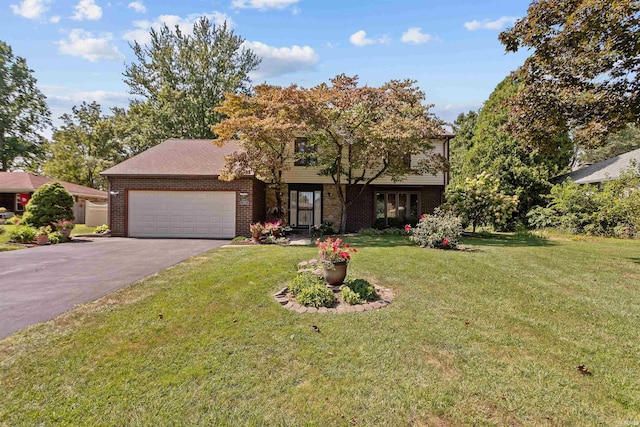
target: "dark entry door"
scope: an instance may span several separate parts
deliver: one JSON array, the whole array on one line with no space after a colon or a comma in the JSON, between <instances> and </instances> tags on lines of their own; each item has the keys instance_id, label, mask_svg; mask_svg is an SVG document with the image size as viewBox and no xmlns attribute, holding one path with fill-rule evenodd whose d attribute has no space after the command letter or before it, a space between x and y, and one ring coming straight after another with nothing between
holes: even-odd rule
<instances>
[{"instance_id":1,"label":"dark entry door","mask_svg":"<svg viewBox=\"0 0 640 427\"><path fill-rule=\"evenodd\" d=\"M320 188L302 188L296 189L292 188L289 194L290 216L289 222L291 227L302 228L308 228L313 225L321 225L321 206L322 192Z\"/></svg>"}]
</instances>

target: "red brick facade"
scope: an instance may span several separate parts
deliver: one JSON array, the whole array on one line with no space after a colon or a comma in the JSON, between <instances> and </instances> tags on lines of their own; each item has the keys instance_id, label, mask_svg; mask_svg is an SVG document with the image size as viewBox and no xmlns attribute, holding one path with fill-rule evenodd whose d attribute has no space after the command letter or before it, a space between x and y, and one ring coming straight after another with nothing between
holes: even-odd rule
<instances>
[{"instance_id":1,"label":"red brick facade","mask_svg":"<svg viewBox=\"0 0 640 427\"><path fill-rule=\"evenodd\" d=\"M403 186L372 186L365 189L347 211L347 231L354 232L362 228L366 228L371 226L375 219L375 193L378 191L398 191L415 192L419 193L420 214L426 213L429 214L433 212L435 208L441 205L444 200L444 186L405 187ZM348 199L352 199L360 190L362 186L352 186L347 189Z\"/></svg>"},{"instance_id":2,"label":"red brick facade","mask_svg":"<svg viewBox=\"0 0 640 427\"><path fill-rule=\"evenodd\" d=\"M127 177L117 176L109 176L109 226L113 237L127 237L127 203L129 190L190 191L236 191L236 235L250 235L249 226L251 222L264 220L265 205L265 196L264 183L254 178L244 178L231 181L220 181L214 176L207 177L199 176L144 177L140 176Z\"/></svg>"}]
</instances>

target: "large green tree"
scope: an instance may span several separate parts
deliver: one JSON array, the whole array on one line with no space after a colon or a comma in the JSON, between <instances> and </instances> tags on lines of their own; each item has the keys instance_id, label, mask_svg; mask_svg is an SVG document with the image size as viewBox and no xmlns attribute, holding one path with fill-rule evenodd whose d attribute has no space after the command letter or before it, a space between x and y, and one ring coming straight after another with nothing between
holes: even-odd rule
<instances>
[{"instance_id":1,"label":"large green tree","mask_svg":"<svg viewBox=\"0 0 640 427\"><path fill-rule=\"evenodd\" d=\"M514 27L502 33L499 38L508 51L514 52L520 49L531 49L533 54L525 61L522 75L526 84L512 104L510 127L520 141L528 145L550 149L558 142L553 136L570 131L576 142L583 146L594 146L603 144L607 135L624 127L628 123L639 123L640 116L640 1L632 0L537 0L530 4L527 16L517 21Z\"/></svg>"},{"instance_id":2,"label":"large green tree","mask_svg":"<svg viewBox=\"0 0 640 427\"><path fill-rule=\"evenodd\" d=\"M109 118L102 113L100 104L93 102L91 104L83 103L79 106L73 106L71 114L65 114L60 118L63 123L59 128L54 130L49 157L43 167L45 174L52 177L93 188L103 189L106 185L104 178L99 175L100 172L120 161L124 157L123 148L119 140L115 138L112 124Z\"/></svg>"},{"instance_id":3,"label":"large green tree","mask_svg":"<svg viewBox=\"0 0 640 427\"><path fill-rule=\"evenodd\" d=\"M45 139L39 134L50 122L50 113L45 101L45 97L37 87L37 82L33 74L33 70L29 69L25 59L14 55L10 46L0 40L0 171L7 171L17 166L29 169L36 169L42 156Z\"/></svg>"},{"instance_id":4,"label":"large green tree","mask_svg":"<svg viewBox=\"0 0 640 427\"><path fill-rule=\"evenodd\" d=\"M237 35L225 24L217 26L203 16L194 25L192 34L186 34L177 26L172 30L165 25L158 31L151 29L151 39L148 45L141 45L135 41L132 48L137 61L127 65L124 75L131 94L138 96L139 100L132 103L129 118L132 122L130 128L141 130L156 140L151 143L157 143L168 137L191 138L215 138L210 127L221 121L222 115L214 109L222 102L225 93L247 93L249 89L248 73L256 68L260 60L253 52L243 46L244 39ZM147 120L150 115L154 120ZM149 126L154 129L143 129Z\"/></svg>"},{"instance_id":5,"label":"large green tree","mask_svg":"<svg viewBox=\"0 0 640 427\"><path fill-rule=\"evenodd\" d=\"M467 153L472 146L477 124L478 112L472 110L467 113L460 113L454 122L453 127L453 132L455 136L450 143L450 170L451 184L461 183L465 180L464 170L464 164Z\"/></svg>"},{"instance_id":6,"label":"large green tree","mask_svg":"<svg viewBox=\"0 0 640 427\"><path fill-rule=\"evenodd\" d=\"M542 203L541 194L548 193L551 186L549 180L568 167L573 151L573 143L566 134L554 136L554 151L545 151L531 147L527 149L503 128L509 119L508 101L517 95L524 85L516 72L500 82L483 106L478 115L475 130L462 167L462 176L455 182L462 183L467 178L474 178L482 172L487 172L499 179L501 192L518 197L518 208L521 215L526 214L530 207Z\"/></svg>"}]
</instances>

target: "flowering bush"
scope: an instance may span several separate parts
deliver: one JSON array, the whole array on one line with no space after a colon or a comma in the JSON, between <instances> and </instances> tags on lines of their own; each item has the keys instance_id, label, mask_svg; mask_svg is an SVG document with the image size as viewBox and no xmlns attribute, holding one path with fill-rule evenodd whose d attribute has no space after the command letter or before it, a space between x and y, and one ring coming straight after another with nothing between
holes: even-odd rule
<instances>
[{"instance_id":1,"label":"flowering bush","mask_svg":"<svg viewBox=\"0 0 640 427\"><path fill-rule=\"evenodd\" d=\"M108 226L105 224L96 227L93 234L104 234L108 232L109 230Z\"/></svg>"},{"instance_id":2,"label":"flowering bush","mask_svg":"<svg viewBox=\"0 0 640 427\"><path fill-rule=\"evenodd\" d=\"M405 231L410 235L410 239L415 242L418 246L423 247L446 249L456 249L462 230L461 219L450 212L446 213L437 208L432 215L422 215L417 225L413 228L409 225L405 226Z\"/></svg>"},{"instance_id":3,"label":"flowering bush","mask_svg":"<svg viewBox=\"0 0 640 427\"><path fill-rule=\"evenodd\" d=\"M339 238L335 239L330 237L323 242L317 239L315 244L319 249L319 257L325 267L329 268L336 263L348 263L351 257L350 252L357 253L356 249L349 246L350 245L345 243Z\"/></svg>"},{"instance_id":4,"label":"flowering bush","mask_svg":"<svg viewBox=\"0 0 640 427\"><path fill-rule=\"evenodd\" d=\"M56 229L73 229L75 226L74 222L70 220L66 219L64 219L64 220L56 222L55 225Z\"/></svg>"}]
</instances>

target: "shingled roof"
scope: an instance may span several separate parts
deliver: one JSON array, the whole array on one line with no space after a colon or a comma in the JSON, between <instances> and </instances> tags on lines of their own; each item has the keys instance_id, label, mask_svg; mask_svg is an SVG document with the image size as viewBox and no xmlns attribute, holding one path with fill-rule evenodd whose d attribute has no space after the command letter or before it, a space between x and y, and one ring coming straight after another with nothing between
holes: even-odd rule
<instances>
[{"instance_id":1,"label":"shingled roof","mask_svg":"<svg viewBox=\"0 0 640 427\"><path fill-rule=\"evenodd\" d=\"M39 187L46 183L53 182L58 182L63 185L68 192L75 196L81 196L95 198L107 199L107 192L84 186L46 177L24 172L0 172L0 192L5 193L28 193L36 191Z\"/></svg>"},{"instance_id":2,"label":"shingled roof","mask_svg":"<svg viewBox=\"0 0 640 427\"><path fill-rule=\"evenodd\" d=\"M634 161L640 164L640 148L603 161L578 169L570 173L557 177L556 181L562 181L570 179L579 184L598 183L613 180L620 178L621 173L629 169L632 165Z\"/></svg>"},{"instance_id":3,"label":"shingled roof","mask_svg":"<svg viewBox=\"0 0 640 427\"><path fill-rule=\"evenodd\" d=\"M212 139L169 139L101 173L101 175L110 176L218 176L225 163L225 157L241 149L234 141L227 142L224 146L220 147L213 143Z\"/></svg>"}]
</instances>

